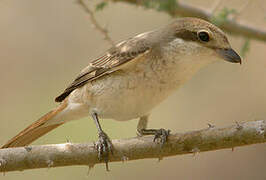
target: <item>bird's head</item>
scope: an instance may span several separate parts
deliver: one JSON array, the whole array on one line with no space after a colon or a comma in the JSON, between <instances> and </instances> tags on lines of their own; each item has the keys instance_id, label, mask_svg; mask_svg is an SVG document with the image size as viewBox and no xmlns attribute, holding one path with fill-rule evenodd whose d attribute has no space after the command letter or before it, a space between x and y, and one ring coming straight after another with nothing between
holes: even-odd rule
<instances>
[{"instance_id":1,"label":"bird's head","mask_svg":"<svg viewBox=\"0 0 266 180\"><path fill-rule=\"evenodd\" d=\"M226 36L223 31L214 25L208 22L201 19L195 18L182 18L176 20L172 23L165 27L163 31L166 31L169 37L168 42L173 46L178 46L175 48L178 53L195 56L200 55L205 55L211 57L215 56L219 59L223 59L229 62L236 63L241 63L241 59L239 55L232 49L228 40Z\"/></svg>"}]
</instances>

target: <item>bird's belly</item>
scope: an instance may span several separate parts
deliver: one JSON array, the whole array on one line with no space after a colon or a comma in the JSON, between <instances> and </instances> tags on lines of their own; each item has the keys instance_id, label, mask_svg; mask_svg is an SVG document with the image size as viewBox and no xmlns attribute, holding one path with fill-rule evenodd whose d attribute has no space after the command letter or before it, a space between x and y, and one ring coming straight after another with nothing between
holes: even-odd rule
<instances>
[{"instance_id":1,"label":"bird's belly","mask_svg":"<svg viewBox=\"0 0 266 180\"><path fill-rule=\"evenodd\" d=\"M96 111L101 118L113 119L122 121L137 118L149 114L152 109L161 102L176 89L176 85L170 83L161 79L160 80L154 77L154 74L148 74L144 71L145 72L133 72L133 74L120 72L116 72L106 76L96 81L92 82L92 84L88 86L87 90L89 93L89 106L91 111Z\"/></svg>"}]
</instances>

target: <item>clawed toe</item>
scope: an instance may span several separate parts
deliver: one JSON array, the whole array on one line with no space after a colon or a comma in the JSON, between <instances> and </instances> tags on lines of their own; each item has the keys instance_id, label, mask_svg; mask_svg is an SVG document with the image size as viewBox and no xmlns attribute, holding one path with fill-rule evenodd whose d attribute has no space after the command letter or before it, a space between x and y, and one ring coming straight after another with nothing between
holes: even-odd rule
<instances>
[{"instance_id":1,"label":"clawed toe","mask_svg":"<svg viewBox=\"0 0 266 180\"><path fill-rule=\"evenodd\" d=\"M98 152L98 157L99 161L105 160L104 161L106 164L106 170L109 171L108 163L109 159L109 153L113 154L113 147L111 141L107 135L106 133L102 132L100 132L99 135L99 139L97 143L96 144L96 148Z\"/></svg>"},{"instance_id":2,"label":"clawed toe","mask_svg":"<svg viewBox=\"0 0 266 180\"><path fill-rule=\"evenodd\" d=\"M167 140L170 133L170 130L160 129L159 129L155 131L155 135L153 140L154 142L158 142L162 145L164 145Z\"/></svg>"},{"instance_id":3,"label":"clawed toe","mask_svg":"<svg viewBox=\"0 0 266 180\"><path fill-rule=\"evenodd\" d=\"M157 142L163 146L166 142L170 133L170 130L160 129L139 129L137 130L137 134L138 136L149 135L154 135L154 137L153 142Z\"/></svg>"}]
</instances>

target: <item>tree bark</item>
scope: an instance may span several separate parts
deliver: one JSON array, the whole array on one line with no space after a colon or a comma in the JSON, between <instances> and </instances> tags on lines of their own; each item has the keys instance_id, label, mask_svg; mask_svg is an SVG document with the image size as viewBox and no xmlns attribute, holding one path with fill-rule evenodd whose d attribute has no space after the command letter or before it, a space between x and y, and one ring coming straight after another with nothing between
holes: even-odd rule
<instances>
[{"instance_id":1,"label":"tree bark","mask_svg":"<svg viewBox=\"0 0 266 180\"><path fill-rule=\"evenodd\" d=\"M219 149L232 148L240 146L262 143L266 143L266 135L265 131L266 127L266 120L260 120L243 123L221 128L216 128L210 125L209 128L201 130L182 133L176 133L170 135L166 144L162 147L157 143L153 141L153 136L141 137L137 137L126 139L114 140L112 141L114 148L113 155L110 155L110 162L134 160L152 158L157 158L161 159L164 157L173 156L183 154L193 153L218 150ZM66 166L79 165L86 165L92 168L95 164L102 163L98 159L96 150L93 143L83 144L78 144L67 143L63 144L47 145L0 149L0 172L16 171L20 170Z\"/></svg>"}]
</instances>

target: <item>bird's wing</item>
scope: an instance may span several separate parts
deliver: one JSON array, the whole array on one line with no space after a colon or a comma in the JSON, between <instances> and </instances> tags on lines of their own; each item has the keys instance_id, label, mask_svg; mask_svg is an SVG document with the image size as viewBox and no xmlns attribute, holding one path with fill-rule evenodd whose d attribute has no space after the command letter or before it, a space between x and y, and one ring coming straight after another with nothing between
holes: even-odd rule
<instances>
[{"instance_id":1,"label":"bird's wing","mask_svg":"<svg viewBox=\"0 0 266 180\"><path fill-rule=\"evenodd\" d=\"M151 47L150 43L144 37L148 36L150 33L145 33L129 39L118 44L112 48L108 50L105 54L94 60L84 69L81 72L73 82L66 88L64 92L55 99L56 102L62 102L71 92L77 88L81 87L88 82L94 80L107 74L109 74L120 69L122 65L130 61L132 62L137 59L141 56L149 51Z\"/></svg>"}]
</instances>

